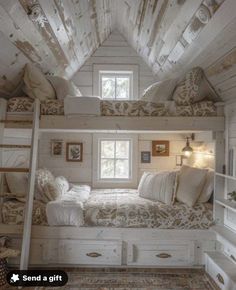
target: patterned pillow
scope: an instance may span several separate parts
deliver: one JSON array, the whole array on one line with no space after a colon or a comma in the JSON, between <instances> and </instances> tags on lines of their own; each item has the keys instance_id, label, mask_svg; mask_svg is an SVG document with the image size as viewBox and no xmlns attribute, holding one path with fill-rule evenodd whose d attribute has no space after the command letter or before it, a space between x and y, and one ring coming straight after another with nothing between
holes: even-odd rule
<instances>
[{"instance_id":1,"label":"patterned pillow","mask_svg":"<svg viewBox=\"0 0 236 290\"><path fill-rule=\"evenodd\" d=\"M199 103L192 104L193 115L196 116L216 116L217 114L217 109L213 102L211 101L203 101L201 102L197 102Z\"/></svg>"},{"instance_id":2,"label":"patterned pillow","mask_svg":"<svg viewBox=\"0 0 236 290\"><path fill-rule=\"evenodd\" d=\"M169 99L172 94L177 82L177 79L168 79L170 80L166 80L158 82L157 82L151 85L146 89L144 90L141 101L145 101L152 102L156 103L165 101L169 100Z\"/></svg>"},{"instance_id":3,"label":"patterned pillow","mask_svg":"<svg viewBox=\"0 0 236 290\"><path fill-rule=\"evenodd\" d=\"M36 171L35 190L35 199L41 200L42 201L46 203L48 202L48 194L47 196L48 190L46 194L45 193L45 186L48 187L48 184L53 183L55 178L54 177L52 173L49 170L45 169L40 169Z\"/></svg>"},{"instance_id":4,"label":"patterned pillow","mask_svg":"<svg viewBox=\"0 0 236 290\"><path fill-rule=\"evenodd\" d=\"M204 73L202 69L199 67L195 67L188 72L185 77L184 80L179 83L176 88L173 95L173 99L176 103L177 105L184 106L200 101L205 98L205 96L200 94L200 89L202 81L204 77Z\"/></svg>"}]
</instances>

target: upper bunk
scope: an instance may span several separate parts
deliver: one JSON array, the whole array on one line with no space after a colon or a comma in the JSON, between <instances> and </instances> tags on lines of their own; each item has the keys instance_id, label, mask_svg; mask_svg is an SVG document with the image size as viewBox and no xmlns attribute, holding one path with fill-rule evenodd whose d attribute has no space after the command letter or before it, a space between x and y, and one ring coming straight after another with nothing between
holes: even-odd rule
<instances>
[{"instance_id":1,"label":"upper bunk","mask_svg":"<svg viewBox=\"0 0 236 290\"><path fill-rule=\"evenodd\" d=\"M58 100L49 100L38 103L40 106L40 118L39 127L41 131L65 131L69 130L76 131L94 131L117 132L143 131L147 132L156 131L187 131L185 130L195 131L199 130L204 131L224 131L224 126L223 103L219 102L212 105L206 102L202 105L197 104L196 109L192 108L190 112L185 109L179 110L173 107L173 102L169 101L162 104L142 101L102 101L89 97L77 97L75 98L69 98L70 105L66 99L64 101ZM21 98L13 98L9 100L0 99L1 119L26 121L27 122L6 122L5 128L29 128L30 124L28 121L32 120L35 101L29 98L19 97ZM69 110L68 106L72 106Z\"/></svg>"}]
</instances>

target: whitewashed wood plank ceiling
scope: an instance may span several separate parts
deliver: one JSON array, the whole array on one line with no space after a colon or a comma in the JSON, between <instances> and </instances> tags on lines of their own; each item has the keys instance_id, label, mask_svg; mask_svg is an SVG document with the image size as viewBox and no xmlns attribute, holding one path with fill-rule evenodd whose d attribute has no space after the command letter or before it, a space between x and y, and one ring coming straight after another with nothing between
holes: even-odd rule
<instances>
[{"instance_id":1,"label":"whitewashed wood plank ceiling","mask_svg":"<svg viewBox=\"0 0 236 290\"><path fill-rule=\"evenodd\" d=\"M157 79L162 79L177 76L182 76L190 67L198 65L202 66L215 87L225 100L230 100L235 97L236 89L236 0L230 0L0 0L0 94L9 95L13 92L22 77L22 70L26 62L31 62L39 66L46 73L53 73L70 78L108 37L114 29L118 29L128 42L146 62L152 70Z\"/></svg>"}]
</instances>

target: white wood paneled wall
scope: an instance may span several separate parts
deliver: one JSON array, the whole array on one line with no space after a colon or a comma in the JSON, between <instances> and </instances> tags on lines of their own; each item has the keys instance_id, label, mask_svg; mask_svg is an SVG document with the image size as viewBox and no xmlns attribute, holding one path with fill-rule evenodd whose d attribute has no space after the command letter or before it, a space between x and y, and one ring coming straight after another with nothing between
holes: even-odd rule
<instances>
[{"instance_id":1,"label":"white wood paneled wall","mask_svg":"<svg viewBox=\"0 0 236 290\"><path fill-rule=\"evenodd\" d=\"M39 167L45 167L51 170L55 176L62 175L72 182L80 182L92 185L93 158L97 159L97 156L94 156L92 151L93 145L93 133L43 133L40 138L39 151ZM185 137L189 134L171 133L165 133L153 134L138 134L138 167L133 169L138 171L139 179L144 171L153 171L168 170L176 168L176 155L181 155L181 150L185 145L186 141ZM151 157L151 163L147 164L141 163L141 151L151 151L152 145L152 140L170 140L170 157ZM65 149L66 142L72 142L83 142L83 162L67 162ZM62 157L55 157L51 156L51 139L61 139L64 143ZM197 142L193 142L192 146L196 148L202 144L199 139ZM195 163L195 157L188 161L190 165ZM213 158L214 160L214 153Z\"/></svg>"},{"instance_id":2,"label":"white wood paneled wall","mask_svg":"<svg viewBox=\"0 0 236 290\"><path fill-rule=\"evenodd\" d=\"M137 65L139 70L139 96L134 96L137 100L142 94L143 90L156 81L157 81L157 78L153 76L153 74L151 70L148 66L132 47L131 48L124 38L119 32L115 30L111 34L108 38L95 52L75 74L72 79L77 86L79 87L83 95L93 95L93 65L102 64L110 65L114 65L114 70L116 65Z\"/></svg>"}]
</instances>

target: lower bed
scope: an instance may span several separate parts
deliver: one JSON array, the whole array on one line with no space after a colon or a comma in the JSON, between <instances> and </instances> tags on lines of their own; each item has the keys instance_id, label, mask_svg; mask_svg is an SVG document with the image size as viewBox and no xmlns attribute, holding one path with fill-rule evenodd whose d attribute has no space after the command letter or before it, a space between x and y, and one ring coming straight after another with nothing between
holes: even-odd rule
<instances>
[{"instance_id":1,"label":"lower bed","mask_svg":"<svg viewBox=\"0 0 236 290\"><path fill-rule=\"evenodd\" d=\"M57 202L56 207L49 207L46 214L46 205L38 201L34 202L33 221L33 225L48 225L47 215L55 215L53 220L67 221L71 225L76 225L82 227L104 227L127 228L147 228L170 229L207 229L212 226L213 220L212 205L208 203L202 204L197 204L192 208L182 203L177 202L171 206L159 202L155 202L142 198L138 196L137 190L125 189L108 189L106 190L102 189L100 190L93 190L88 200L82 206L78 206L78 203L65 201ZM6 224L22 224L24 213L24 203L16 200L5 201L2 207L2 221ZM65 225L65 223L59 224L57 225ZM79 216L80 221L76 220Z\"/></svg>"}]
</instances>

